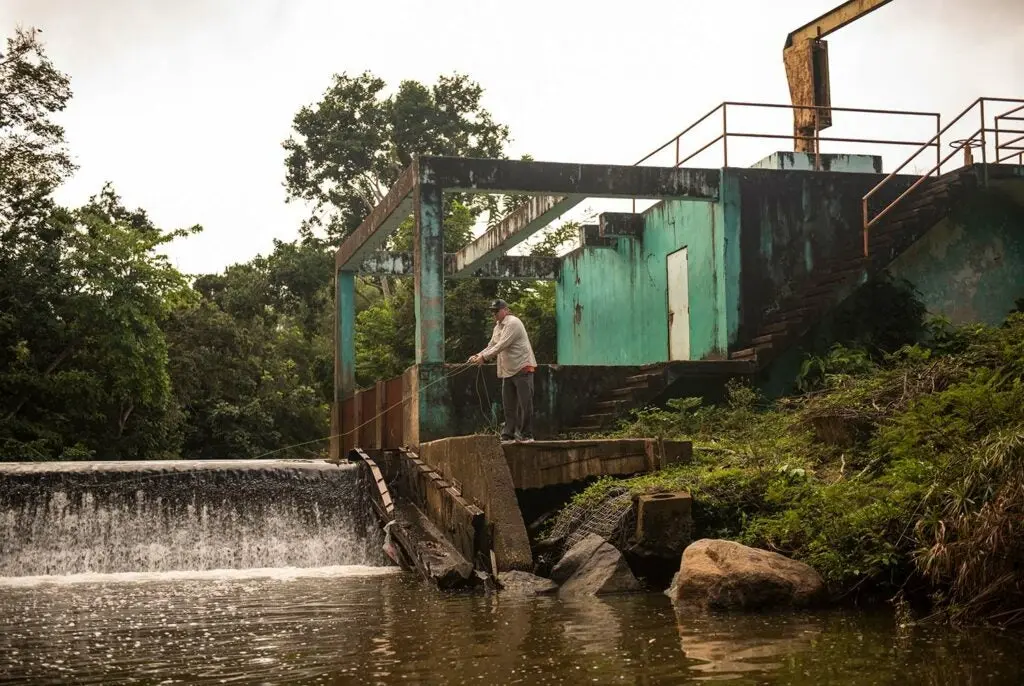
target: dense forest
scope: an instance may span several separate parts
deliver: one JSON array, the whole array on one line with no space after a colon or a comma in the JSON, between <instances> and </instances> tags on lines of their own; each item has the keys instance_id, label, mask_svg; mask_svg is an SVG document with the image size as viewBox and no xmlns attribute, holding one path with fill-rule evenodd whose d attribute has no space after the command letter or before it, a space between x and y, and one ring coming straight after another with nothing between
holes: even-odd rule
<instances>
[{"instance_id":1,"label":"dense forest","mask_svg":"<svg viewBox=\"0 0 1024 686\"><path fill-rule=\"evenodd\" d=\"M176 269L165 254L168 244L202 231L201 227L157 227L143 208L126 208L112 179L81 207L62 207L53 194L76 169L56 117L72 98L71 78L50 61L34 30L20 30L7 40L0 68L0 460L308 457L323 453L329 432L329 402L333 395L333 254L339 242L361 221L415 154L505 157L510 131L481 106L482 88L464 75L443 76L431 85L406 80L393 88L372 74L335 75L320 102L298 109L290 138L282 143L283 177L289 200L307 205L311 212L291 242L275 242L270 252L216 274L188 275ZM461 361L484 345L489 335L488 301L498 296L508 300L534 333L539 360L554 361L554 285L465 281L447 284L446 341L449 359ZM401 279L364 279L357 286L357 381L362 384L400 374L414 359L412 283ZM446 250L456 250L471 239L474 228L498 221L522 199L514 197L485 199L447 195ZM536 254L552 254L573 237L576 227L566 223L529 247ZM411 224L404 224L388 246L398 251L410 246Z\"/></svg>"}]
</instances>

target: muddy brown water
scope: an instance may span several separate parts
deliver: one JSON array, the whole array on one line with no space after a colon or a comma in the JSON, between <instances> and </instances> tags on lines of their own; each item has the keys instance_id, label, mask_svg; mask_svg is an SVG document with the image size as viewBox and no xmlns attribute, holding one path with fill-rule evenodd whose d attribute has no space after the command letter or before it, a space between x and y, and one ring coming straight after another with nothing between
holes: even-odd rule
<instances>
[{"instance_id":1,"label":"muddy brown water","mask_svg":"<svg viewBox=\"0 0 1024 686\"><path fill-rule=\"evenodd\" d=\"M141 573L0 578L0 683L381 684L687 684L723 680L735 684L1024 684L1023 643L1018 635L985 630L957 632L940 628L898 628L890 612L833 611L805 614L679 617L663 594L645 594L575 601L476 594L445 595L429 589L413 576L376 566Z\"/></svg>"}]
</instances>

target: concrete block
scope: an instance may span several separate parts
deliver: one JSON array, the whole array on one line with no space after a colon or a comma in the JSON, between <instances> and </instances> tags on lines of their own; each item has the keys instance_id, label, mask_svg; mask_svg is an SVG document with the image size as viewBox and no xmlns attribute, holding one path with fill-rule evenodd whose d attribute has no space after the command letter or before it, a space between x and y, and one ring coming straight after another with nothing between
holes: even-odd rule
<instances>
[{"instance_id":1,"label":"concrete block","mask_svg":"<svg viewBox=\"0 0 1024 686\"><path fill-rule=\"evenodd\" d=\"M652 439L590 439L592 440L538 441L533 443L508 445L503 448L517 489L532 489L583 481L593 477L608 476L625 476L653 471L669 465L688 462L692 453L692 444L688 441L660 441Z\"/></svg>"},{"instance_id":2,"label":"concrete block","mask_svg":"<svg viewBox=\"0 0 1024 686\"><path fill-rule=\"evenodd\" d=\"M636 525L631 552L641 555L665 558L678 558L691 540L693 523L692 518L692 498L688 492L671 492L639 495L634 498L634 505L636 513Z\"/></svg>"},{"instance_id":3,"label":"concrete block","mask_svg":"<svg viewBox=\"0 0 1024 686\"><path fill-rule=\"evenodd\" d=\"M882 157L874 155L838 154L832 153L822 153L820 157L821 171L862 173L871 174L877 174L882 172ZM811 171L815 169L815 155L803 152L790 152L784 151L774 153L754 164L752 168L782 170Z\"/></svg>"},{"instance_id":4,"label":"concrete block","mask_svg":"<svg viewBox=\"0 0 1024 686\"><path fill-rule=\"evenodd\" d=\"M421 444L419 458L436 470L448 481L457 480L462 487L461 494L466 501L479 503L487 523L493 526L493 549L499 573L516 569L529 572L532 568L532 555L526 529L518 503L511 473L499 440L495 436L479 435L446 438Z\"/></svg>"}]
</instances>

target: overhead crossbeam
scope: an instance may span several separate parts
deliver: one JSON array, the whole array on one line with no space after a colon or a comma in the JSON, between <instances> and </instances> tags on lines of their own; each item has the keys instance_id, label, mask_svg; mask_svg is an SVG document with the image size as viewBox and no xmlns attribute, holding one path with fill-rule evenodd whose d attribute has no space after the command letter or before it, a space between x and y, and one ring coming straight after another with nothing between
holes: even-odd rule
<instances>
[{"instance_id":1,"label":"overhead crossbeam","mask_svg":"<svg viewBox=\"0 0 1024 686\"><path fill-rule=\"evenodd\" d=\"M583 164L514 160L444 157L426 157L419 160L424 176L447 191L468 193L562 195L601 198L630 198L657 199L671 197L688 197L698 199L717 200L719 181L718 170L691 169L624 165Z\"/></svg>"},{"instance_id":2,"label":"overhead crossbeam","mask_svg":"<svg viewBox=\"0 0 1024 686\"><path fill-rule=\"evenodd\" d=\"M654 199L672 197L714 201L718 198L720 175L719 170L615 165L580 164L508 160L436 157L419 160L433 181L447 190L469 193L505 193L535 195L508 217L489 229L456 254L456 276L478 270L522 242L588 197Z\"/></svg>"},{"instance_id":3,"label":"overhead crossbeam","mask_svg":"<svg viewBox=\"0 0 1024 686\"><path fill-rule=\"evenodd\" d=\"M472 278L507 281L521 280L550 281L557 280L561 262L558 257L536 256L504 256L490 263L485 267L478 270L457 275L455 267L456 253L446 253L445 258L445 278ZM358 273L363 276L410 277L414 275L413 253L409 252L394 252L380 251L369 256L360 266Z\"/></svg>"}]
</instances>

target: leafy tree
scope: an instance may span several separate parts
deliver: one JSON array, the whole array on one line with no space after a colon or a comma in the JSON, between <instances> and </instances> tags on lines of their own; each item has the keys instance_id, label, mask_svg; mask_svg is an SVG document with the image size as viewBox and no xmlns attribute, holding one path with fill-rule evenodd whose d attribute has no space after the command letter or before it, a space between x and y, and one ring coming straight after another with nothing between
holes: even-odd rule
<instances>
[{"instance_id":1,"label":"leafy tree","mask_svg":"<svg viewBox=\"0 0 1024 686\"><path fill-rule=\"evenodd\" d=\"M0 182L0 226L5 254L13 250L39 226L52 206L49 195L74 168L65 146L63 129L52 120L52 115L63 110L71 96L69 77L56 69L47 56L35 30L18 30L6 42L6 49L0 56Z\"/></svg>"},{"instance_id":2,"label":"leafy tree","mask_svg":"<svg viewBox=\"0 0 1024 686\"><path fill-rule=\"evenodd\" d=\"M325 437L329 430L328 404L314 376L317 357L325 353L322 338L312 345L303 330L295 325L269 324L260 318L244 320L225 312L212 301L204 299L194 306L175 310L165 328L168 336L170 374L173 380L176 406L180 408L183 430L182 453L191 458L244 458L275 454L281 457L308 457L323 449L324 444L287 448Z\"/></svg>"},{"instance_id":3,"label":"leafy tree","mask_svg":"<svg viewBox=\"0 0 1024 686\"><path fill-rule=\"evenodd\" d=\"M330 242L336 243L351 232L382 198L415 155L456 155L476 157L501 157L509 135L507 127L497 123L481 103L484 89L464 75L441 76L431 87L412 80L402 81L394 94L384 96L385 81L368 72L359 75L337 74L319 103L301 108L294 118L294 134L284 142L287 169L286 184L290 198L313 202L315 212L305 227L305 236L313 236L313 227L324 226ZM487 201L479 197L467 203L477 212Z\"/></svg>"},{"instance_id":4,"label":"leafy tree","mask_svg":"<svg viewBox=\"0 0 1024 686\"><path fill-rule=\"evenodd\" d=\"M161 325L171 310L189 299L186 279L158 249L174 239L195 232L197 228L165 232L151 224L142 211L127 211L109 184L84 207L74 211L56 210L46 219L47 261L36 265L39 278L25 280L12 273L3 280L6 300L12 304L0 333L6 359L0 379L0 431L7 456L54 457L70 446L108 458L141 458L167 455L176 450L175 427L170 419L170 380L167 370L167 349ZM36 282L50 282L42 291L32 290Z\"/></svg>"}]
</instances>

